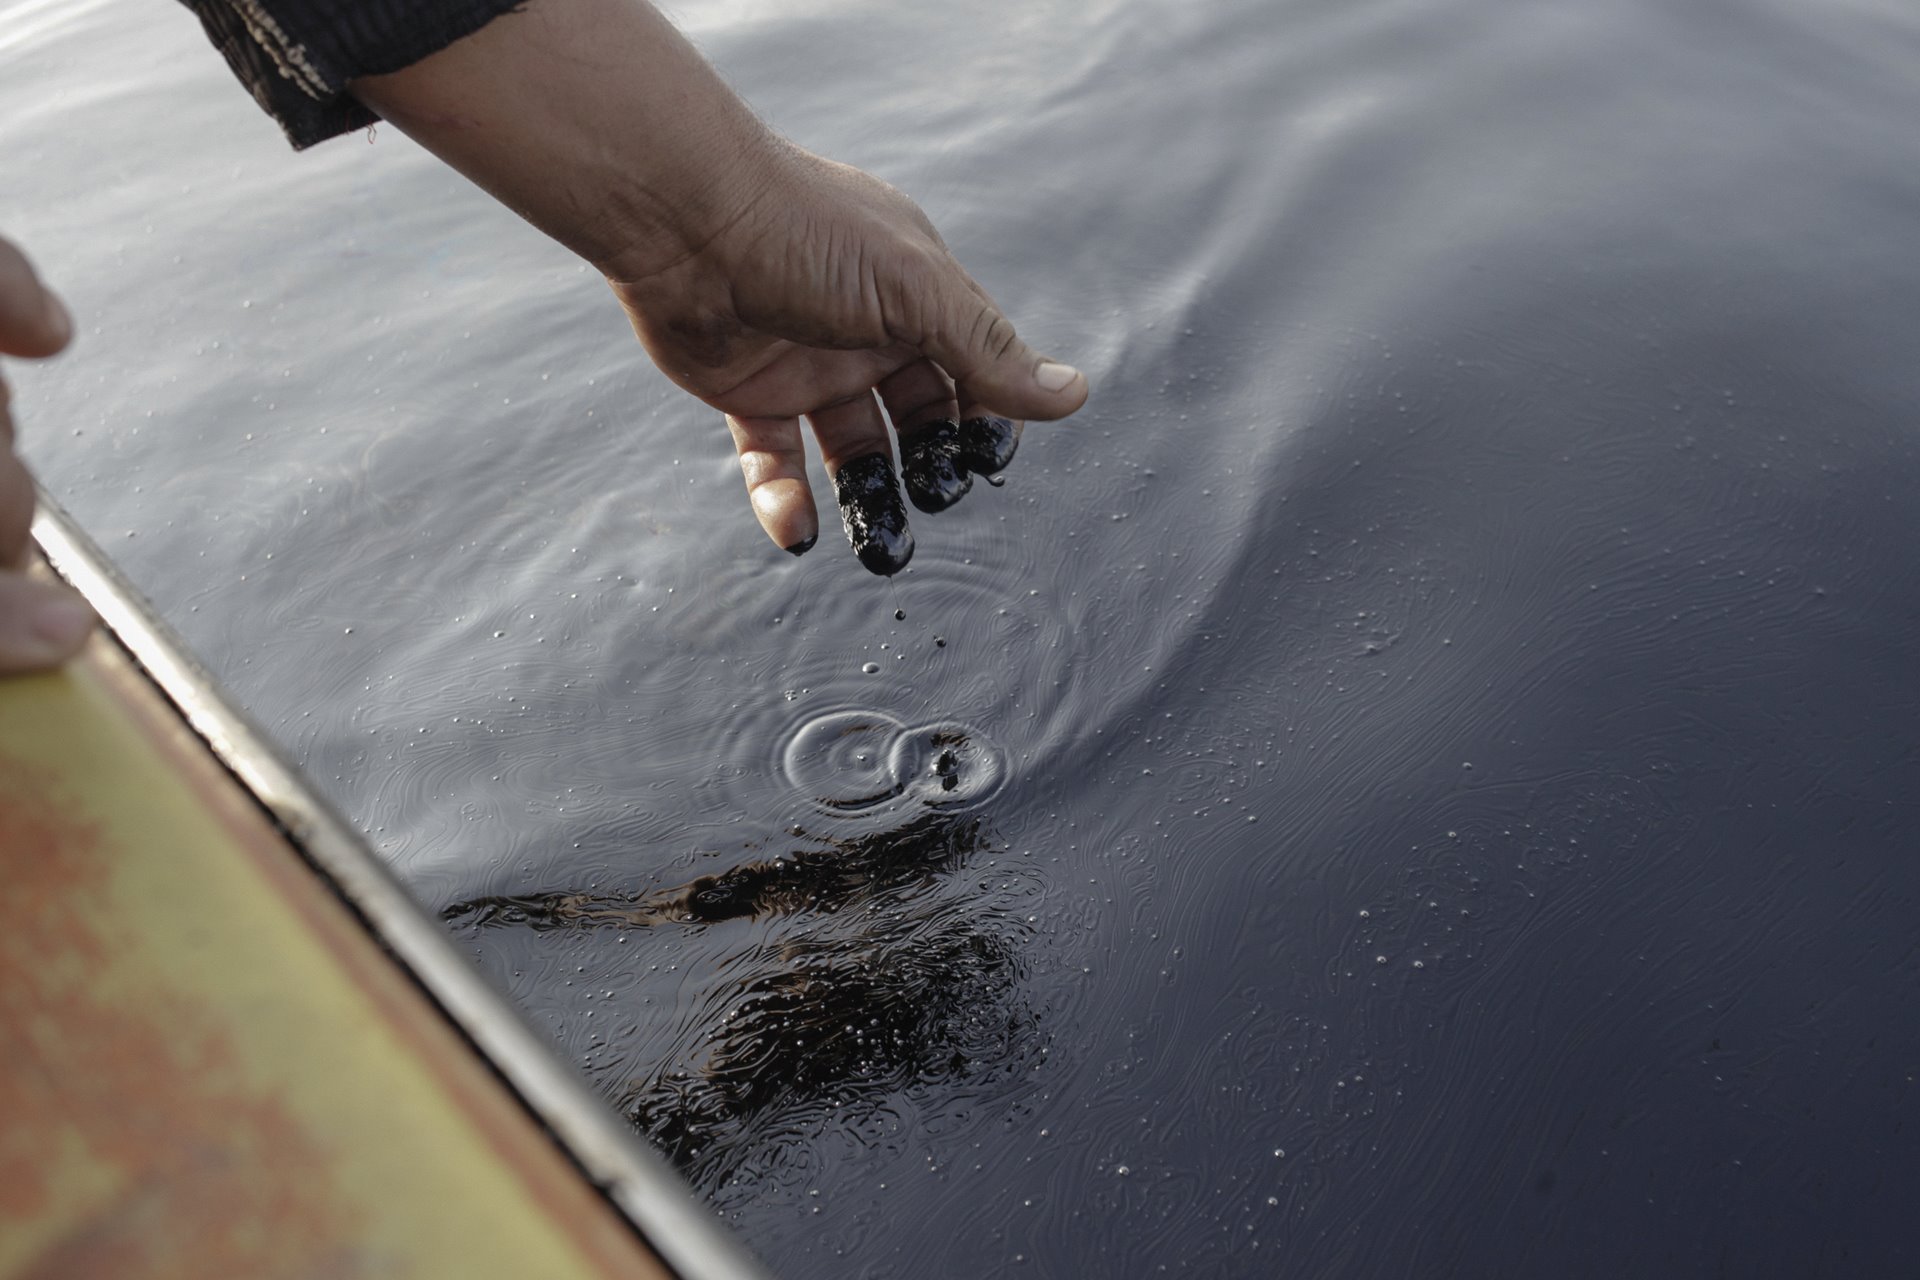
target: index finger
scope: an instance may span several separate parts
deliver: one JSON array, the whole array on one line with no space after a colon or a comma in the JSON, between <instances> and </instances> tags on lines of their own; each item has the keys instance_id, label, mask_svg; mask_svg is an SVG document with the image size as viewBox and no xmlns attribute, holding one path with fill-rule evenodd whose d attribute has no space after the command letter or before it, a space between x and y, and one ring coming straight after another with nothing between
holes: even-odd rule
<instances>
[{"instance_id":1,"label":"index finger","mask_svg":"<svg viewBox=\"0 0 1920 1280\"><path fill-rule=\"evenodd\" d=\"M72 327L68 313L55 295L42 284L26 257L6 239L0 237L0 354L28 357L50 356L64 348L70 339Z\"/></svg>"}]
</instances>

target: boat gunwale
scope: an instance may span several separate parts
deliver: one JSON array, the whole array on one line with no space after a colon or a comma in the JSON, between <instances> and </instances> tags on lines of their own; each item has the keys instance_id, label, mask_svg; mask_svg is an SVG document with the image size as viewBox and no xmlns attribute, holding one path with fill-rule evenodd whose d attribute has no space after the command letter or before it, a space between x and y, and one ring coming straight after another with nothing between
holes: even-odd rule
<instances>
[{"instance_id":1,"label":"boat gunwale","mask_svg":"<svg viewBox=\"0 0 1920 1280\"><path fill-rule=\"evenodd\" d=\"M651 1250L685 1280L772 1280L770 1276L662 1156L648 1148L462 954L439 922L428 915L362 838L223 694L212 676L65 510L41 490L31 533L53 571L87 598L107 629L212 754L285 836L289 844L359 919L593 1186L610 1201Z\"/></svg>"}]
</instances>

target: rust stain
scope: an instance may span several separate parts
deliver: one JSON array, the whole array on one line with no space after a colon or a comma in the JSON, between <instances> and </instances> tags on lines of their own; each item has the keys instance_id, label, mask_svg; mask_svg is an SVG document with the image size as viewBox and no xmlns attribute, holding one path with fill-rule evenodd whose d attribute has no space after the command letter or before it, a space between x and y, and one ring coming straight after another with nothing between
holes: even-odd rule
<instances>
[{"instance_id":1,"label":"rust stain","mask_svg":"<svg viewBox=\"0 0 1920 1280\"><path fill-rule=\"evenodd\" d=\"M207 761L184 726L149 697L124 697L120 704L129 721L156 751L173 761L176 782L190 789L205 812L213 815L250 863L327 954L423 1071L464 1116L471 1129L538 1209L601 1274L640 1280L666 1280L669 1274L663 1263L564 1158L546 1134L530 1125L526 1114L415 988L330 894L316 893L314 875L289 852L259 809ZM115 682L128 680L129 672L117 667L106 672Z\"/></svg>"},{"instance_id":2,"label":"rust stain","mask_svg":"<svg viewBox=\"0 0 1920 1280\"><path fill-rule=\"evenodd\" d=\"M241 1276L272 1280L348 1280L386 1270L354 1245L360 1216L336 1197L328 1150L279 1100L248 1085L232 1045L213 1017L182 995L142 981L115 945L112 922L94 909L108 901L113 853L98 827L82 818L47 770L0 752L0 1117L0 1234L50 1233L32 1259L11 1272L19 1280ZM84 1192L56 1182L77 1160L85 1167Z\"/></svg>"}]
</instances>

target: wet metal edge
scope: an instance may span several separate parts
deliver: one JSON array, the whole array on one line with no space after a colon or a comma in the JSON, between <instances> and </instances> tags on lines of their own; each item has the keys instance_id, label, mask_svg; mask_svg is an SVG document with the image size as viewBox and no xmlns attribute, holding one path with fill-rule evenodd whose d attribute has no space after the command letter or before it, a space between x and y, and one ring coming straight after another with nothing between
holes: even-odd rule
<instances>
[{"instance_id":1,"label":"wet metal edge","mask_svg":"<svg viewBox=\"0 0 1920 1280\"><path fill-rule=\"evenodd\" d=\"M771 1280L770 1274L753 1259L662 1158L640 1141L456 950L450 937L420 908L368 847L220 694L210 676L63 510L42 491L31 532L56 572L86 597L112 632L219 759L277 822L304 856L361 917L655 1251L685 1280Z\"/></svg>"}]
</instances>

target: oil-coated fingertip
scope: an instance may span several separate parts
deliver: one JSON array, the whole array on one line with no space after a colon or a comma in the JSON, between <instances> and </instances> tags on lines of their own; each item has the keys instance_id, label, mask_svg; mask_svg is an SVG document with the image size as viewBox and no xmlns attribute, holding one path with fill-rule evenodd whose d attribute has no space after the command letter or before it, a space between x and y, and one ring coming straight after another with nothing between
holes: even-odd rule
<instances>
[{"instance_id":1,"label":"oil-coated fingertip","mask_svg":"<svg viewBox=\"0 0 1920 1280\"><path fill-rule=\"evenodd\" d=\"M1019 444L1020 433L1015 423L1003 417L983 416L968 419L960 424L956 433L957 456L960 464L979 474L991 475L1005 468L1013 460Z\"/></svg>"},{"instance_id":2,"label":"oil-coated fingertip","mask_svg":"<svg viewBox=\"0 0 1920 1280\"><path fill-rule=\"evenodd\" d=\"M897 537L869 543L855 550L862 565L873 574L890 577L907 567L913 556L915 545L911 533L903 529Z\"/></svg>"},{"instance_id":3,"label":"oil-coated fingertip","mask_svg":"<svg viewBox=\"0 0 1920 1280\"><path fill-rule=\"evenodd\" d=\"M902 441L902 474L908 499L922 512L937 513L953 505L971 489L972 477L960 462L959 425L950 420L941 420L922 426Z\"/></svg>"},{"instance_id":4,"label":"oil-coated fingertip","mask_svg":"<svg viewBox=\"0 0 1920 1280\"><path fill-rule=\"evenodd\" d=\"M854 459L841 466L835 476L835 494L849 543L864 567L876 574L890 577L908 564L914 548L891 457L876 453Z\"/></svg>"},{"instance_id":5,"label":"oil-coated fingertip","mask_svg":"<svg viewBox=\"0 0 1920 1280\"><path fill-rule=\"evenodd\" d=\"M787 552L796 557L802 556L816 545L819 535L814 534L783 548Z\"/></svg>"}]
</instances>

